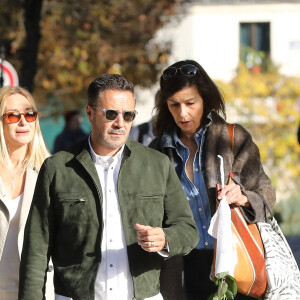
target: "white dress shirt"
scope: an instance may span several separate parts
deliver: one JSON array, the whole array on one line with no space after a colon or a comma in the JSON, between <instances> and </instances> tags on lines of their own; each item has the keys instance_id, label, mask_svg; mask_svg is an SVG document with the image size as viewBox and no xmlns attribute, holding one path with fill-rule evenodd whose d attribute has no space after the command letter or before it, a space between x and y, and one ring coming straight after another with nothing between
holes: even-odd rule
<instances>
[{"instance_id":1,"label":"white dress shirt","mask_svg":"<svg viewBox=\"0 0 300 300\"><path fill-rule=\"evenodd\" d=\"M103 200L102 206L103 224L103 233L101 245L102 260L97 275L95 283L95 300L130 300L134 299L134 293L133 282L129 267L127 252L127 247L124 233L119 203L117 187L118 178L124 146L120 150L115 156L100 156L95 153L90 145L90 150L99 178L101 184ZM155 296L144 300L164 300L160 293ZM62 296L56 295L56 300L67 300L72 299Z\"/></svg>"}]
</instances>

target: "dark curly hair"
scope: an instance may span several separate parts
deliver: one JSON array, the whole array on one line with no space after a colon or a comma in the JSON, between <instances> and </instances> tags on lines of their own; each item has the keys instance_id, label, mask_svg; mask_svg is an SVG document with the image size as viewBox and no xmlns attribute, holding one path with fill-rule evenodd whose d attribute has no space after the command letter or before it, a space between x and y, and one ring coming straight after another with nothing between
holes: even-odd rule
<instances>
[{"instance_id":1,"label":"dark curly hair","mask_svg":"<svg viewBox=\"0 0 300 300\"><path fill-rule=\"evenodd\" d=\"M207 116L210 111L214 111L218 114L222 113L226 118L224 99L219 89L200 64L193 60L184 60L175 63L167 68L174 67L178 69L182 66L189 64L193 65L198 68L197 73L193 76L186 76L178 70L175 76L166 80L161 75L160 80L160 91L157 103L155 107L157 112L155 117L154 126L156 135L161 136L166 132L170 132L178 128L168 108L167 101L173 94L187 87L193 86L195 85L204 102L204 110L203 115ZM202 120L202 125L205 120Z\"/></svg>"}]
</instances>

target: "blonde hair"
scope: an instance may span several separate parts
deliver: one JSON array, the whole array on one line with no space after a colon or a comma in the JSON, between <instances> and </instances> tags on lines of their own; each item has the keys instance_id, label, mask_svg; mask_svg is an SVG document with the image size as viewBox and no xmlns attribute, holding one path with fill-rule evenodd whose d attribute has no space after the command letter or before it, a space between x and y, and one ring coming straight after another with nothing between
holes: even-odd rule
<instances>
[{"instance_id":1,"label":"blonde hair","mask_svg":"<svg viewBox=\"0 0 300 300\"><path fill-rule=\"evenodd\" d=\"M13 95L18 94L22 95L29 101L33 108L33 109L37 111L37 107L35 102L31 94L25 89L20 87L11 86L7 86L0 89L0 160L4 165L8 163L9 164L11 163L5 139L4 135L3 124L3 117L6 101L7 98ZM38 115L35 121L35 127L33 139L30 142L27 147L27 151L25 159L23 163L25 168L30 167L39 170L44 160L50 155L45 144L41 131L39 121Z\"/></svg>"}]
</instances>

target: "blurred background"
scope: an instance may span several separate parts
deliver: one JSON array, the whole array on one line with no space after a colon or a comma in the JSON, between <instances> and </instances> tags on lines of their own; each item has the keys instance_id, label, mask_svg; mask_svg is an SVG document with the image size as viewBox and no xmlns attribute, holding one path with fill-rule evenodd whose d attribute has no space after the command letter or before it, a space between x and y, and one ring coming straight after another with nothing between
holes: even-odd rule
<instances>
[{"instance_id":1,"label":"blurred background","mask_svg":"<svg viewBox=\"0 0 300 300\"><path fill-rule=\"evenodd\" d=\"M240 123L251 133L260 150L264 167L276 187L278 202L274 211L286 235L300 235L300 148L297 138L300 116L300 1L218 0L196 0L192 1L168 0L84 0L0 0L0 60L3 85L18 84L32 92L39 106L42 131L49 149L53 151L54 139L64 129L64 112L76 109L82 112L82 128L87 134L91 128L84 112L87 87L93 79L103 73L120 73L136 85L137 107L139 113L135 121L135 126L151 119L160 74L165 67L178 60L193 59L199 62L223 91L227 106L227 121Z\"/></svg>"}]
</instances>

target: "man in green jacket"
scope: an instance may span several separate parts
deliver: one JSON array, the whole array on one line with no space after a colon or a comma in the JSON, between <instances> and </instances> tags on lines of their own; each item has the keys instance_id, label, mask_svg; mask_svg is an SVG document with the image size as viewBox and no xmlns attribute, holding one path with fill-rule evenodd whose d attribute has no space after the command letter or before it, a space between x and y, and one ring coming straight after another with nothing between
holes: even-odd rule
<instances>
[{"instance_id":1,"label":"man in green jacket","mask_svg":"<svg viewBox=\"0 0 300 300\"><path fill-rule=\"evenodd\" d=\"M53 261L56 300L116 300L147 299L156 300L163 299L160 293L159 279L162 260L177 255L188 254L198 241L198 233L184 192L168 157L133 141L126 141L136 113L133 85L122 76L114 74L104 74L94 80L89 87L86 111L93 130L87 139L47 159L40 170L30 212L26 226L20 271L19 300L44 300L46 275L49 258Z\"/></svg>"}]
</instances>

